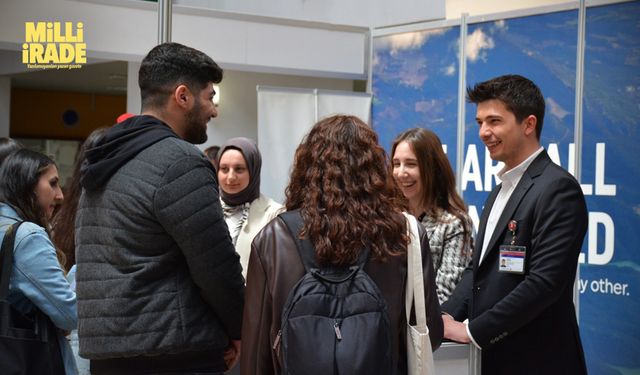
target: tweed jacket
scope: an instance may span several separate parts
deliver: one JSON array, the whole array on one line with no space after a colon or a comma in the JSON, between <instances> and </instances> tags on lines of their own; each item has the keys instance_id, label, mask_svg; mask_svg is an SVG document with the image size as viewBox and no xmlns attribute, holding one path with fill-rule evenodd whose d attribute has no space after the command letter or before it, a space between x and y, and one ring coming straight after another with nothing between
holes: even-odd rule
<instances>
[{"instance_id":1,"label":"tweed jacket","mask_svg":"<svg viewBox=\"0 0 640 375\"><path fill-rule=\"evenodd\" d=\"M421 219L420 222L427 231L431 253L436 274L436 284L439 302L444 303L449 297L462 277L463 272L470 262L472 253L470 241L465 241L465 236L463 223L458 217L444 210L440 210L438 214L433 216L425 214Z\"/></svg>"}]
</instances>

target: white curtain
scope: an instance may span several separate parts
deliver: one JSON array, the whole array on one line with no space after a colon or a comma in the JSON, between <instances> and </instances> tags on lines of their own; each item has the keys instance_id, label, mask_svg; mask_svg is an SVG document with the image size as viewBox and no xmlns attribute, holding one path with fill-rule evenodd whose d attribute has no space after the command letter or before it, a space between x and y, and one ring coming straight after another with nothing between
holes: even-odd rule
<instances>
[{"instance_id":1,"label":"white curtain","mask_svg":"<svg viewBox=\"0 0 640 375\"><path fill-rule=\"evenodd\" d=\"M305 135L318 120L336 114L348 114L357 116L368 123L370 115L371 99L371 94L342 91L273 87L257 86L258 102L258 143L262 156L261 193L283 204L285 198L284 191L287 185L295 151Z\"/></svg>"}]
</instances>

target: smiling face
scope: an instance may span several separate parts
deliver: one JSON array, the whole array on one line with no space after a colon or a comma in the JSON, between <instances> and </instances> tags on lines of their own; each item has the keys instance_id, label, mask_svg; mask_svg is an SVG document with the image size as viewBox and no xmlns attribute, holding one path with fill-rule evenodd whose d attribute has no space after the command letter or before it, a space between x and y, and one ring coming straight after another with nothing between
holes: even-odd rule
<instances>
[{"instance_id":1,"label":"smiling face","mask_svg":"<svg viewBox=\"0 0 640 375\"><path fill-rule=\"evenodd\" d=\"M63 194L59 182L58 172L56 166L52 164L47 167L39 178L35 191L39 206L48 221L52 218L55 208L63 202Z\"/></svg>"},{"instance_id":2,"label":"smiling face","mask_svg":"<svg viewBox=\"0 0 640 375\"><path fill-rule=\"evenodd\" d=\"M528 116L521 122L517 121L514 113L507 109L506 105L501 100L493 99L478 103L477 110L476 120L479 127L479 136L489 151L492 159L498 161L504 162L508 170L518 165L539 147L535 134L536 117L532 115Z\"/></svg>"},{"instance_id":3,"label":"smiling face","mask_svg":"<svg viewBox=\"0 0 640 375\"><path fill-rule=\"evenodd\" d=\"M417 209L421 203L423 191L423 185L419 166L417 158L409 143L405 141L401 141L397 146L393 155L392 164L393 162L393 176L397 184L409 202L411 209Z\"/></svg>"},{"instance_id":4,"label":"smiling face","mask_svg":"<svg viewBox=\"0 0 640 375\"><path fill-rule=\"evenodd\" d=\"M241 192L248 187L250 180L250 175L243 155L238 149L226 149L220 158L218 170L218 178L220 186L226 194L236 194Z\"/></svg>"}]
</instances>

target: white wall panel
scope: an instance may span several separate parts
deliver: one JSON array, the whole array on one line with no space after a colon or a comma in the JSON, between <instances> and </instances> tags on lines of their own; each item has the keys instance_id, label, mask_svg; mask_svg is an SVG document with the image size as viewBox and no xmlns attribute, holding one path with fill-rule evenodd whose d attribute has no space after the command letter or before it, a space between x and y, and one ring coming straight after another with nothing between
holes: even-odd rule
<instances>
[{"instance_id":1,"label":"white wall panel","mask_svg":"<svg viewBox=\"0 0 640 375\"><path fill-rule=\"evenodd\" d=\"M318 119L338 114L342 114L355 115L367 123L369 122L371 111L371 95L363 93L351 93L332 91L318 90Z\"/></svg>"},{"instance_id":2,"label":"white wall panel","mask_svg":"<svg viewBox=\"0 0 640 375\"><path fill-rule=\"evenodd\" d=\"M289 180L289 174L295 152L303 137L314 123L315 111L315 96L312 90L268 90L258 90L258 126L259 146L262 155L261 192L279 202L284 203L284 192Z\"/></svg>"},{"instance_id":3,"label":"white wall panel","mask_svg":"<svg viewBox=\"0 0 640 375\"><path fill-rule=\"evenodd\" d=\"M260 23L261 17L254 17L248 20L211 11L188 9L174 4L173 11L172 40L196 47L212 56L217 62L231 66L235 69L284 73L292 69L320 77L365 78L365 28L313 24L309 26L299 21L286 24L281 20L266 20ZM24 31L26 21L60 21L83 22L88 61L95 58L139 61L157 42L157 6L150 2L115 0L109 3L100 1L46 0L2 0L2 10L0 14L0 49L20 51L25 38Z\"/></svg>"},{"instance_id":4,"label":"white wall panel","mask_svg":"<svg viewBox=\"0 0 640 375\"><path fill-rule=\"evenodd\" d=\"M284 202L284 190L288 184L290 171L292 165L295 152L303 138L317 121L325 116L338 113L343 114L351 114L361 117L364 121L368 121L371 98L369 94L358 94L351 92L283 88L271 87L258 87L258 144L263 157L263 163L261 177L261 191L268 196L280 202Z\"/></svg>"},{"instance_id":5,"label":"white wall panel","mask_svg":"<svg viewBox=\"0 0 640 375\"><path fill-rule=\"evenodd\" d=\"M223 10L227 11L303 20L370 27L376 27L444 18L445 14L445 0L405 0L399 1L377 0L318 0L314 1L306 0L245 0L241 1L233 0L175 0L175 4L181 4Z\"/></svg>"}]
</instances>

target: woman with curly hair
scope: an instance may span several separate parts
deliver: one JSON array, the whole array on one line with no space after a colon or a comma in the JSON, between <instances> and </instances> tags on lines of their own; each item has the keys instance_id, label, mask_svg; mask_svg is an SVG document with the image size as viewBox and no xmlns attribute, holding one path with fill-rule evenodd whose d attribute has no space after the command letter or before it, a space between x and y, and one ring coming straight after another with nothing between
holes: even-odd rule
<instances>
[{"instance_id":1,"label":"woman with curly hair","mask_svg":"<svg viewBox=\"0 0 640 375\"><path fill-rule=\"evenodd\" d=\"M297 149L286 195L286 210L300 214L303 224L299 238L308 239L313 245L316 263L321 267L345 267L357 264L359 256L368 248L368 255L363 270L375 283L386 303L391 329L391 351L393 374L406 374L406 342L405 286L407 275L407 222L402 213L401 196L390 175L385 151L380 147L376 133L357 117L339 115L323 119L315 125ZM282 367L278 350L278 333L281 327L282 310L293 287L306 273L296 246L297 239L291 235L284 220L279 216L268 224L253 241L248 270L242 337L243 353L241 359L241 371L243 375L279 374ZM432 347L437 348L442 341L443 327L435 288L427 235L421 228L420 233L424 274L424 283L427 318ZM310 347L304 350L314 351L319 348Z\"/></svg>"},{"instance_id":2,"label":"woman with curly hair","mask_svg":"<svg viewBox=\"0 0 640 375\"><path fill-rule=\"evenodd\" d=\"M472 238L472 226L465 203L455 189L455 176L437 135L429 130L421 128L413 128L402 133L394 140L391 152L394 179L408 201L410 211L427 230L436 276L437 293L440 303L445 303L462 277L462 273L471 260Z\"/></svg>"}]
</instances>

